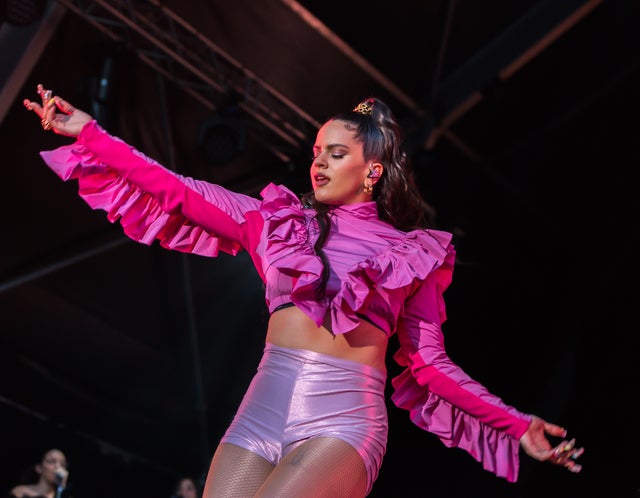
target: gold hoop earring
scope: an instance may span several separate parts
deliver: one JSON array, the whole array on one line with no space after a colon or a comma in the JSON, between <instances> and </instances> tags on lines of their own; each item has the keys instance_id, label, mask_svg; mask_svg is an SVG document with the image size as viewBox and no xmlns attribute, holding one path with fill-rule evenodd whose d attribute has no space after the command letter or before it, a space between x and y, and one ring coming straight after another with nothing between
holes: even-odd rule
<instances>
[{"instance_id":1,"label":"gold hoop earring","mask_svg":"<svg viewBox=\"0 0 640 498\"><path fill-rule=\"evenodd\" d=\"M363 189L365 194L367 195L371 195L373 191L373 186L370 186L364 185L364 189Z\"/></svg>"}]
</instances>

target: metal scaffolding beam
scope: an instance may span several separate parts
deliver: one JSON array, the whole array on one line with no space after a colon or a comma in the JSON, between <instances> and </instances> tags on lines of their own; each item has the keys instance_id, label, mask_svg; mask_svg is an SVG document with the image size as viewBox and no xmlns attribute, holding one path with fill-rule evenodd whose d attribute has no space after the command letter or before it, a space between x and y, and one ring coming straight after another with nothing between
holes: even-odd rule
<instances>
[{"instance_id":1,"label":"metal scaffolding beam","mask_svg":"<svg viewBox=\"0 0 640 498\"><path fill-rule=\"evenodd\" d=\"M321 36L330 43L357 66L363 70L375 80L380 86L384 88L407 107L415 113L419 115L423 113L418 102L415 101L389 78L375 67L361 55L331 30L308 10L303 7L297 0L280 0L290 9Z\"/></svg>"},{"instance_id":2,"label":"metal scaffolding beam","mask_svg":"<svg viewBox=\"0 0 640 498\"><path fill-rule=\"evenodd\" d=\"M0 53L4 53L0 59L0 63L6 66L0 70L1 76L0 81L0 125L18 97L19 92L54 34L66 11L63 7L54 3L47 6L43 20L28 28L20 27L14 27L7 23L0 22Z\"/></svg>"},{"instance_id":3,"label":"metal scaffolding beam","mask_svg":"<svg viewBox=\"0 0 640 498\"><path fill-rule=\"evenodd\" d=\"M258 141L270 148L281 160L288 161L290 157L282 150L304 148L321 124L302 109L246 68L185 20L165 6L158 0L56 0L103 32L113 40L122 43L136 54L138 58L211 110L216 110L216 97L225 96L232 93L241 97L238 105L246 114L256 120L261 131L271 134L268 139L257 137Z\"/></svg>"},{"instance_id":4,"label":"metal scaffolding beam","mask_svg":"<svg viewBox=\"0 0 640 498\"><path fill-rule=\"evenodd\" d=\"M562 2L548 0L537 5L518 21L513 23L510 28L477 53L458 70L440 84L423 121L423 131L420 140L425 148L432 150L441 137L448 138L453 137L450 128L456 121L484 99L483 91L496 80L503 81L509 78L601 4L605 0L566 0Z\"/></svg>"}]
</instances>

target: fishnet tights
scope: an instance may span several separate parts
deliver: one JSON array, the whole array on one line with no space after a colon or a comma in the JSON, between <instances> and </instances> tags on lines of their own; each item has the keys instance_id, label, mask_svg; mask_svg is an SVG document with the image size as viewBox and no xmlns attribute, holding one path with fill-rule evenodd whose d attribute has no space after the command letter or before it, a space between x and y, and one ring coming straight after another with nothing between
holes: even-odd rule
<instances>
[{"instance_id":1,"label":"fishnet tights","mask_svg":"<svg viewBox=\"0 0 640 498\"><path fill-rule=\"evenodd\" d=\"M346 442L333 438L314 438L305 442L290 453L275 467L259 456L247 450L231 444L222 444L216 452L212 461L202 498L357 498L365 496L366 484L366 472L364 464L360 456L354 448Z\"/></svg>"}]
</instances>

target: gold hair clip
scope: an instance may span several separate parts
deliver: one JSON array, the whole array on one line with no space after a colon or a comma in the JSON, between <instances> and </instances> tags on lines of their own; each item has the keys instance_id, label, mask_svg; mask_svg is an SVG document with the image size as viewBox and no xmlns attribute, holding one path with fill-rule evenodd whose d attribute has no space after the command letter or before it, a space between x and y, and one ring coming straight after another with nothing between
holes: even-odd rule
<instances>
[{"instance_id":1,"label":"gold hair clip","mask_svg":"<svg viewBox=\"0 0 640 498\"><path fill-rule=\"evenodd\" d=\"M353 112L359 113L367 115L371 115L373 110L373 105L367 101L366 101L359 103L353 110Z\"/></svg>"}]
</instances>

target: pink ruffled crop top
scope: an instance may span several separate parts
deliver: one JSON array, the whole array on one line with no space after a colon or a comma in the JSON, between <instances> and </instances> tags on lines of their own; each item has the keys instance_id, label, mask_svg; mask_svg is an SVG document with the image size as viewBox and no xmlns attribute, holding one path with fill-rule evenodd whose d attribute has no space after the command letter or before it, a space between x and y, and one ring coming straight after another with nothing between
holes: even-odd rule
<instances>
[{"instance_id":1,"label":"pink ruffled crop top","mask_svg":"<svg viewBox=\"0 0 640 498\"><path fill-rule=\"evenodd\" d=\"M318 300L315 292L322 273L322 263L312 247L319 231L312 209L303 208L298 197L285 187L270 184L263 189L260 199L231 192L219 186L173 173L116 137L111 136L93 120L85 126L75 143L40 153L43 159L63 180L77 179L80 195L92 208L105 210L111 222L119 221L128 238L149 245L155 240L168 249L214 257L220 250L232 254L247 250L266 286L265 298L270 311L285 303L292 302L321 326L328 313L333 334L349 333L365 317L388 335L398 334L400 348L393 358L405 369L392 380L393 392L391 398L398 407L408 410L412 421L421 428L437 435L446 446L465 449L489 471L512 482L517 479L519 464L519 440L528 427L531 417L506 404L469 376L449 359L445 351L441 325L446 318L442 294L451 282L455 253L449 233L433 230L400 231L378 218L375 202L339 206L330 211L331 231L324 248L331 270L325 298Z\"/></svg>"}]
</instances>

